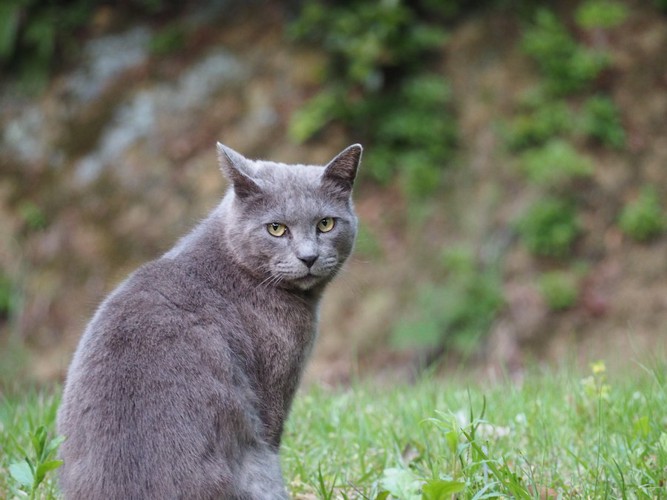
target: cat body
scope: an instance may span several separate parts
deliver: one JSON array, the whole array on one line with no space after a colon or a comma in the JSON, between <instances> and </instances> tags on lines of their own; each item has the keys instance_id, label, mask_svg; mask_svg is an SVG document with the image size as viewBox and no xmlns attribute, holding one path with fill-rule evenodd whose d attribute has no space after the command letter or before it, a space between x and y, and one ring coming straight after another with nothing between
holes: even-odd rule
<instances>
[{"instance_id":1,"label":"cat body","mask_svg":"<svg viewBox=\"0 0 667 500\"><path fill-rule=\"evenodd\" d=\"M356 232L356 220L351 201L351 190L362 151L359 145L350 146L325 167L249 161L229 148L218 145L221 167L233 184L218 207L193 231L164 256L139 268L102 303L83 335L69 370L58 419L58 431L67 438L61 447L61 487L67 499L287 499L278 457L283 427L302 372L316 337L318 305L322 292L350 254Z\"/></svg>"}]
</instances>

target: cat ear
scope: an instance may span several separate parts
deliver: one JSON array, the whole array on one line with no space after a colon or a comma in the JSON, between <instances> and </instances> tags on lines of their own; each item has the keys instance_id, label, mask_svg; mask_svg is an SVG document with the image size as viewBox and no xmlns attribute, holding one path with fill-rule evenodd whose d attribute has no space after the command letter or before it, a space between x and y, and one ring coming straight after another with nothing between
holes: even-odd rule
<instances>
[{"instance_id":1,"label":"cat ear","mask_svg":"<svg viewBox=\"0 0 667 500\"><path fill-rule=\"evenodd\" d=\"M262 189L249 177L243 171L243 167L247 162L246 158L232 149L218 142L217 146L218 160L222 171L227 178L231 181L235 193L241 198L246 198L260 194Z\"/></svg>"},{"instance_id":2,"label":"cat ear","mask_svg":"<svg viewBox=\"0 0 667 500\"><path fill-rule=\"evenodd\" d=\"M336 156L325 168L322 180L323 184L330 188L333 188L342 195L349 196L353 185L361 158L363 149L360 144L355 144L348 147Z\"/></svg>"}]
</instances>

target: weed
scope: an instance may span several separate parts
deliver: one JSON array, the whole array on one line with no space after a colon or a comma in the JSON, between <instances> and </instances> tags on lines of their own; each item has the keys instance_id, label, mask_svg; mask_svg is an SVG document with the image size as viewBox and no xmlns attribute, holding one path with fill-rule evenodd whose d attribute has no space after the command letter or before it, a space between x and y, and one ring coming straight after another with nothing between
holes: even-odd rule
<instances>
[{"instance_id":1,"label":"weed","mask_svg":"<svg viewBox=\"0 0 667 500\"><path fill-rule=\"evenodd\" d=\"M619 111L613 101L607 97L598 95L590 98L585 102L579 125L582 132L592 138L598 141L604 145L619 149L625 145L625 132L621 122Z\"/></svg>"},{"instance_id":2,"label":"weed","mask_svg":"<svg viewBox=\"0 0 667 500\"><path fill-rule=\"evenodd\" d=\"M18 211L25 227L31 231L38 231L47 227L48 223L46 215L42 209L34 203L30 201L25 201L18 207Z\"/></svg>"},{"instance_id":3,"label":"weed","mask_svg":"<svg viewBox=\"0 0 667 500\"><path fill-rule=\"evenodd\" d=\"M625 234L638 241L647 241L661 235L667 227L667 218L659 200L657 190L652 186L645 186L636 200L625 205L621 213L619 220L620 227Z\"/></svg>"},{"instance_id":4,"label":"weed","mask_svg":"<svg viewBox=\"0 0 667 500\"><path fill-rule=\"evenodd\" d=\"M2 269L0 269L0 319L7 318L14 309L16 304L16 292L14 283Z\"/></svg>"},{"instance_id":5,"label":"weed","mask_svg":"<svg viewBox=\"0 0 667 500\"><path fill-rule=\"evenodd\" d=\"M524 51L534 59L546 79L546 87L551 94L559 96L568 95L582 90L589 86L603 69L609 64L606 56L590 51L584 47L580 46L552 11L542 8L537 11L534 25L528 28L525 32L522 43Z\"/></svg>"},{"instance_id":6,"label":"weed","mask_svg":"<svg viewBox=\"0 0 667 500\"><path fill-rule=\"evenodd\" d=\"M552 139L541 147L528 150L522 154L520 161L526 175L531 182L544 187L554 189L567 187L575 180L590 177L593 172L593 165L591 160L579 153L566 141L559 139Z\"/></svg>"},{"instance_id":7,"label":"weed","mask_svg":"<svg viewBox=\"0 0 667 500\"><path fill-rule=\"evenodd\" d=\"M9 466L9 471L13 479L19 483L20 489L28 494L30 499L36 499L40 490L40 486L48 473L60 467L63 462L54 458L56 452L61 443L64 441L64 437L60 436L52 439L48 439L48 432L44 426L39 426L33 433L31 437L32 451L32 458L25 453L25 457L21 462L14 463Z\"/></svg>"},{"instance_id":8,"label":"weed","mask_svg":"<svg viewBox=\"0 0 667 500\"><path fill-rule=\"evenodd\" d=\"M182 49L185 45L186 33L184 28L177 24L172 24L157 32L151 39L149 48L152 53L159 56L166 55L176 52Z\"/></svg>"},{"instance_id":9,"label":"weed","mask_svg":"<svg viewBox=\"0 0 667 500\"><path fill-rule=\"evenodd\" d=\"M365 0L334 6L317 1L306 2L290 30L295 40L319 44L329 56L325 87L293 115L290 124L290 135L297 141L306 141L332 122L341 122L355 135L370 145L364 172L378 182L385 183L401 174L407 195L414 199L432 194L440 185L443 168L452 157L455 148L457 127L449 105L451 100L449 86L443 78L429 72L425 64L445 39L444 31L432 22L429 12L446 15L436 4L426 3L419 8L400 2L373 2Z\"/></svg>"},{"instance_id":10,"label":"weed","mask_svg":"<svg viewBox=\"0 0 667 500\"><path fill-rule=\"evenodd\" d=\"M61 461L55 458L59 445L63 442L63 437L52 437L59 398L45 392L36 392L30 389L19 393L21 397L5 395L0 396L0 448L3 452L0 456L0 471L7 471L7 475L0 473L0 496L7 492L7 498L18 497L53 499L57 498L56 488L53 471L61 465Z\"/></svg>"},{"instance_id":11,"label":"weed","mask_svg":"<svg viewBox=\"0 0 667 500\"><path fill-rule=\"evenodd\" d=\"M542 256L557 257L564 257L570 254L572 245L581 230L577 215L571 203L561 199L552 197L539 200L532 205L524 216L518 221L517 228L522 241L532 253Z\"/></svg>"},{"instance_id":12,"label":"weed","mask_svg":"<svg viewBox=\"0 0 667 500\"><path fill-rule=\"evenodd\" d=\"M505 139L509 148L514 151L542 145L552 138L566 133L569 129L572 119L571 113L565 101L551 99L541 93L537 93L529 98L523 105L520 111L510 122L505 133Z\"/></svg>"},{"instance_id":13,"label":"weed","mask_svg":"<svg viewBox=\"0 0 667 500\"><path fill-rule=\"evenodd\" d=\"M463 379L423 379L409 385L373 387L362 384L334 391L315 386L300 393L296 400L282 440L281 461L293 497L394 499L414 498L428 500L453 496L462 500L497 498L661 498L667 478L667 435L662 417L667 400L667 385L664 362L640 365L642 370L609 370L603 361L596 361L584 375L574 369L540 372L528 369L520 386L507 382L490 385ZM26 497L26 493L9 473L9 463L19 463L37 437L37 449L46 450L54 446L47 436L53 430L58 399L51 390L30 391L0 398L0 498ZM38 497L48 500L59 498L52 471L46 474L38 489ZM38 453L28 452L35 465ZM37 430L43 424L47 435Z\"/></svg>"},{"instance_id":14,"label":"weed","mask_svg":"<svg viewBox=\"0 0 667 500\"><path fill-rule=\"evenodd\" d=\"M591 29L598 28L607 29L615 27L623 23L628 15L628 9L623 3L612 0L587 0L581 3L575 12L575 19L578 25L585 29Z\"/></svg>"},{"instance_id":15,"label":"weed","mask_svg":"<svg viewBox=\"0 0 667 500\"><path fill-rule=\"evenodd\" d=\"M562 271L551 271L541 275L539 279L539 289L548 307L553 311L559 311L567 309L575 305L579 297L579 285L577 277L570 272Z\"/></svg>"},{"instance_id":16,"label":"weed","mask_svg":"<svg viewBox=\"0 0 667 500\"><path fill-rule=\"evenodd\" d=\"M466 353L472 352L478 345L504 303L501 280L498 272L494 269L480 269L474 259L473 254L466 250L455 249L445 254L445 266L447 275L442 284L430 283L422 286L417 295L415 310L395 326L393 333L393 339L398 345L418 347L433 347L445 344L450 348Z\"/></svg>"}]
</instances>

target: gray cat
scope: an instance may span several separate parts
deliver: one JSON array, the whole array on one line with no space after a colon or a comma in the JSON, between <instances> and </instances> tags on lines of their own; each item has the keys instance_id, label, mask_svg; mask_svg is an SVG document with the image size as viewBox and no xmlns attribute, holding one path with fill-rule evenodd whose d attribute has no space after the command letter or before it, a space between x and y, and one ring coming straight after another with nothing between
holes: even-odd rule
<instances>
[{"instance_id":1,"label":"gray cat","mask_svg":"<svg viewBox=\"0 0 667 500\"><path fill-rule=\"evenodd\" d=\"M218 143L219 162L232 185L218 207L196 229L162 257L139 268L103 302L86 329L71 364L58 417L58 431L67 437L61 448L61 486L66 498L91 500L180 499L287 499L278 457L282 431L299 380L316 336L318 305L322 292L352 251L357 223L350 196L362 152L360 144L348 147L325 167L284 164L250 160Z\"/></svg>"}]
</instances>

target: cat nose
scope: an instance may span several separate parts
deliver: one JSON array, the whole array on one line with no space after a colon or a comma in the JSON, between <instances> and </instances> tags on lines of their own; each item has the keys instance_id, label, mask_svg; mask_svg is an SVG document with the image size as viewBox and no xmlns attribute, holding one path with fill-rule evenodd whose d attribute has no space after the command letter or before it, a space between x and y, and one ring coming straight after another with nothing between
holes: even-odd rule
<instances>
[{"instance_id":1,"label":"cat nose","mask_svg":"<svg viewBox=\"0 0 667 500\"><path fill-rule=\"evenodd\" d=\"M318 256L316 255L306 255L308 256L298 257L308 268L311 268L315 261L317 260Z\"/></svg>"}]
</instances>

